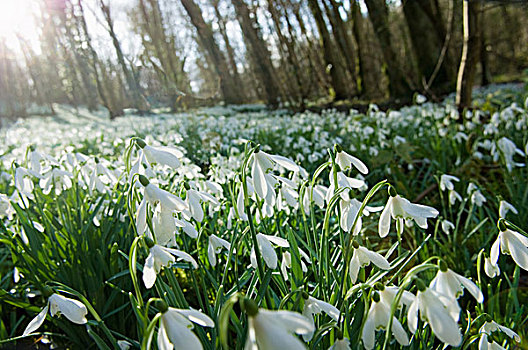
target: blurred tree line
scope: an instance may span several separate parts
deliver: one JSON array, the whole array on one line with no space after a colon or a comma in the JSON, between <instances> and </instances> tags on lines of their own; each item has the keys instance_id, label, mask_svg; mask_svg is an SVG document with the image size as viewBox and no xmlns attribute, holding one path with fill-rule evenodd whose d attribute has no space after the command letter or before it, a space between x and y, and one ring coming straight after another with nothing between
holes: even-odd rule
<instances>
[{"instance_id":1,"label":"blurred tree line","mask_svg":"<svg viewBox=\"0 0 528 350\"><path fill-rule=\"evenodd\" d=\"M125 53L116 30L113 0L42 0L38 21L40 32L40 49L38 54L25 38L18 36L18 55L0 38L0 116L24 115L31 105L43 106L51 114L55 103L86 107L93 111L104 105L111 118L119 117L127 107L135 109L140 113L148 113L152 108L167 107L174 111L193 106L223 102L230 104L264 102L271 106L283 104L303 108L310 104L343 100L360 101L407 100L416 90L434 99L458 87L457 101L461 107L469 106L468 92L473 84L488 84L496 76L513 76L528 67L528 6L522 1L407 0L399 1L369 0L131 0L126 16L140 47L133 55ZM102 55L93 44L93 25L103 27L108 38L104 45L112 54ZM87 10L97 18L97 23L89 23L86 19Z\"/></svg>"}]
</instances>

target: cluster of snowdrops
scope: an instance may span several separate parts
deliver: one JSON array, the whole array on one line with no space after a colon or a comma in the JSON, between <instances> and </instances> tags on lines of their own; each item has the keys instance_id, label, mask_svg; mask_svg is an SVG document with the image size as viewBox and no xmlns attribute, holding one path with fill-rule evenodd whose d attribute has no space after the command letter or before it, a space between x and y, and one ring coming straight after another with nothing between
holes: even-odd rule
<instances>
[{"instance_id":1,"label":"cluster of snowdrops","mask_svg":"<svg viewBox=\"0 0 528 350\"><path fill-rule=\"evenodd\" d=\"M473 224L466 218L481 215L488 200L476 183L469 181L463 189L461 178L444 172L436 177L438 194L447 210L416 203L398 193L398 188L385 179L369 186L368 160L357 157L354 146L347 149L326 135L326 154L320 149L292 160L253 142L238 142L239 153L215 157L209 170L202 169L190 161L192 151L167 142L163 145L150 137L129 137L120 156L112 161L104 155L86 155L71 147L52 155L28 145L19 157L12 157L3 175L6 194L0 194L1 237L10 254L13 267L0 301L25 310L32 318L19 320L12 328L24 338L41 333L54 342L66 341L54 332L41 332L50 321L77 345L88 342L103 348L213 349L217 347L263 349L331 348L335 349L405 347L421 348L466 347L477 343L480 349L498 349L522 342L514 326L527 326L521 309L516 320L501 317L500 302L490 313L486 299L495 299L502 286L491 283L502 277L511 287L513 296L523 270L528 272L528 237L514 218L520 214L516 204L500 198L489 236L464 265L434 253L436 241L452 243L458 231ZM485 137L475 143L470 157L499 162L507 175L525 167L527 150L500 132L504 125L526 131L527 111L516 105L495 115L487 122L478 122L486 114L472 113L452 137L467 141L470 130L479 129ZM404 129L422 123L415 114L386 115L373 108L370 114L380 124L360 132L367 139L377 134L378 142L362 148L373 157L382 149L407 142L402 136L394 137L383 127L393 119ZM435 125L439 134L450 131L444 105L444 116ZM470 236L477 235L487 219L469 228ZM318 164L310 174L302 165L306 162ZM463 163L463 155L453 161Z\"/></svg>"}]
</instances>

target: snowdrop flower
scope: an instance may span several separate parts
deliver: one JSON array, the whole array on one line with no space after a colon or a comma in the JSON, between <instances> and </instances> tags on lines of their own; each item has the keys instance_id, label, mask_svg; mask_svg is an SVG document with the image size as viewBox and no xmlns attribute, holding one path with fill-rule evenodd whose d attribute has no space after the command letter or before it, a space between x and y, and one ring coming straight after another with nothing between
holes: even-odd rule
<instances>
[{"instance_id":1,"label":"snowdrop flower","mask_svg":"<svg viewBox=\"0 0 528 350\"><path fill-rule=\"evenodd\" d=\"M490 261L491 265L496 266L499 258L499 250L504 254L510 254L517 265L528 272L528 238L518 232L509 229L505 227L503 222L499 220L499 226L501 229L496 241L492 244L490 255Z\"/></svg>"},{"instance_id":2,"label":"snowdrop flower","mask_svg":"<svg viewBox=\"0 0 528 350\"><path fill-rule=\"evenodd\" d=\"M335 341L333 345L328 349L331 350L349 350L350 348L350 343L349 339L345 338L343 338Z\"/></svg>"},{"instance_id":3,"label":"snowdrop flower","mask_svg":"<svg viewBox=\"0 0 528 350\"><path fill-rule=\"evenodd\" d=\"M416 333L418 322L418 312L420 312L421 318L429 324L436 337L443 342L454 347L459 346L462 340L462 335L458 326L458 321L460 312L460 308L456 300L440 293L430 288L428 288L420 281L419 290L414 300L408 310L408 327L413 334Z\"/></svg>"},{"instance_id":4,"label":"snowdrop flower","mask_svg":"<svg viewBox=\"0 0 528 350\"><path fill-rule=\"evenodd\" d=\"M456 273L447 267L447 265L442 260L439 265L440 266L437 274L430 284L430 288L439 293L456 299L463 294L463 289L466 288L471 293L478 303L482 303L484 301L484 297L481 291L476 284L467 278Z\"/></svg>"},{"instance_id":5,"label":"snowdrop flower","mask_svg":"<svg viewBox=\"0 0 528 350\"><path fill-rule=\"evenodd\" d=\"M244 308L248 316L248 333L245 348L247 350L266 350L283 349L296 350L305 349L304 343L297 338L293 333L304 335L314 331L314 327L311 321L304 316L295 312L283 310L275 311L259 309L254 301L245 299L243 303Z\"/></svg>"},{"instance_id":6,"label":"snowdrop flower","mask_svg":"<svg viewBox=\"0 0 528 350\"><path fill-rule=\"evenodd\" d=\"M14 177L15 188L17 189L22 201L26 207L29 205L29 201L34 199L33 191L34 187L33 183L31 179L31 175L28 170L22 167L18 167L15 171L15 179Z\"/></svg>"},{"instance_id":7,"label":"snowdrop flower","mask_svg":"<svg viewBox=\"0 0 528 350\"><path fill-rule=\"evenodd\" d=\"M183 154L179 151L173 148L167 147L156 147L147 145L142 139L136 139L135 141L137 145L141 148L144 155L146 159L151 165L156 163L169 166L169 167L176 168L180 167L181 165L179 158L183 157Z\"/></svg>"},{"instance_id":8,"label":"snowdrop flower","mask_svg":"<svg viewBox=\"0 0 528 350\"><path fill-rule=\"evenodd\" d=\"M418 226L424 229L428 227L427 222L427 218L434 218L440 213L435 209L428 206L412 203L408 200L396 194L395 196L390 195L390 197L380 216L379 225L379 233L382 238L387 236L390 229L391 217L397 221L397 227L403 228L404 220L414 220ZM389 195L391 192L392 186L389 190Z\"/></svg>"},{"instance_id":9,"label":"snowdrop flower","mask_svg":"<svg viewBox=\"0 0 528 350\"><path fill-rule=\"evenodd\" d=\"M60 195L63 190L66 190L72 187L73 174L67 171L58 169L59 168L53 168L50 172L46 173L41 179L39 184L44 194L49 194L53 187L56 195Z\"/></svg>"},{"instance_id":10,"label":"snowdrop flower","mask_svg":"<svg viewBox=\"0 0 528 350\"><path fill-rule=\"evenodd\" d=\"M262 234L260 233L256 235L257 241L261 255L264 260L266 264L269 268L274 269L277 267L277 261L278 259L275 251L271 243L281 247L288 248L290 243L285 239L280 237ZM250 255L251 266L256 269L258 265L256 258L256 254L253 246Z\"/></svg>"},{"instance_id":11,"label":"snowdrop flower","mask_svg":"<svg viewBox=\"0 0 528 350\"><path fill-rule=\"evenodd\" d=\"M457 182L461 181L456 177L451 175L443 174L440 178L440 187L441 191L445 191L446 189L451 191L454 190L454 186L453 181Z\"/></svg>"},{"instance_id":12,"label":"snowdrop flower","mask_svg":"<svg viewBox=\"0 0 528 350\"><path fill-rule=\"evenodd\" d=\"M391 307L397 292L398 292L398 287L385 287L380 285L381 290L373 294L372 302L367 315L367 319L363 327L362 334L362 340L365 348L369 350L374 348L375 342L375 331L378 329L385 329L389 322L389 318L391 314ZM407 334L400 322L397 318L393 316L391 332L401 346L409 346L409 339ZM405 290L399 303L400 308L403 304L410 305L415 296Z\"/></svg>"},{"instance_id":13,"label":"snowdrop flower","mask_svg":"<svg viewBox=\"0 0 528 350\"><path fill-rule=\"evenodd\" d=\"M314 203L320 208L324 208L325 200L326 195L328 191L328 187L321 185L316 185L313 187L306 187L303 198L303 204L304 210L306 215L309 215L310 205L310 196L313 192L312 198Z\"/></svg>"},{"instance_id":14,"label":"snowdrop flower","mask_svg":"<svg viewBox=\"0 0 528 350\"><path fill-rule=\"evenodd\" d=\"M461 202L463 201L463 200L460 194L454 190L450 190L452 191L449 191L449 201L451 205L454 205L456 201L457 200Z\"/></svg>"},{"instance_id":15,"label":"snowdrop flower","mask_svg":"<svg viewBox=\"0 0 528 350\"><path fill-rule=\"evenodd\" d=\"M220 252L222 248L223 247L229 251L231 246L229 242L213 234L211 234L208 239L208 258L210 263L212 267L215 267L217 262L216 258L216 254L220 253Z\"/></svg>"},{"instance_id":16,"label":"snowdrop flower","mask_svg":"<svg viewBox=\"0 0 528 350\"><path fill-rule=\"evenodd\" d=\"M499 218L505 218L508 212L509 211L510 211L514 214L517 215L518 213L517 209L511 204L506 201L502 200L500 201L499 210Z\"/></svg>"},{"instance_id":17,"label":"snowdrop flower","mask_svg":"<svg viewBox=\"0 0 528 350\"><path fill-rule=\"evenodd\" d=\"M330 317L337 322L339 318L340 314L339 310L334 306L328 303L314 298L310 296L306 293L303 293L304 305L302 313L311 323L314 330L315 328L315 324L313 318L315 314L319 314L322 312L326 313ZM313 336L313 331L307 333L302 335L302 336L305 341L310 341Z\"/></svg>"},{"instance_id":18,"label":"snowdrop flower","mask_svg":"<svg viewBox=\"0 0 528 350\"><path fill-rule=\"evenodd\" d=\"M503 347L496 343L492 341L490 344L488 338L493 332L497 332L499 331L505 334L519 343L522 341L519 335L509 328L501 325L492 320L485 322L479 331L480 335L479 346L479 350L495 350L504 349Z\"/></svg>"},{"instance_id":19,"label":"snowdrop flower","mask_svg":"<svg viewBox=\"0 0 528 350\"><path fill-rule=\"evenodd\" d=\"M13 216L15 213L15 211L8 196L0 193L0 217L6 217L9 219L7 220L12 220Z\"/></svg>"},{"instance_id":20,"label":"snowdrop flower","mask_svg":"<svg viewBox=\"0 0 528 350\"><path fill-rule=\"evenodd\" d=\"M289 279L287 272L287 269L291 268L291 253L287 251L284 251L282 257L281 268L281 272L286 281L287 280ZM300 260L301 268L302 272L308 272L307 268L306 263L311 264L311 260L309 256L302 249L298 248L299 254L300 252L301 262Z\"/></svg>"},{"instance_id":21,"label":"snowdrop flower","mask_svg":"<svg viewBox=\"0 0 528 350\"><path fill-rule=\"evenodd\" d=\"M49 310L51 316L63 314L70 321L77 324L85 324L87 321L86 317L87 313L86 307L82 302L54 293L49 296L47 305L42 310L27 326L23 334L25 336L36 331L43 323Z\"/></svg>"},{"instance_id":22,"label":"snowdrop flower","mask_svg":"<svg viewBox=\"0 0 528 350\"><path fill-rule=\"evenodd\" d=\"M149 247L149 254L145 262L143 270L143 280L146 288L149 289L154 285L157 275L161 270L161 268L169 266L174 263L177 257L191 263L192 267L196 269L198 266L197 262L188 254L182 251L165 247L155 244L151 241L147 240L147 244Z\"/></svg>"},{"instance_id":23,"label":"snowdrop flower","mask_svg":"<svg viewBox=\"0 0 528 350\"><path fill-rule=\"evenodd\" d=\"M268 191L273 191L271 184L269 182L270 178L265 176L268 170L272 169L274 164L276 164L290 171L296 172L300 171L300 167L288 158L277 155L271 155L257 149L252 155L253 165L252 163L251 174L255 190L259 197L264 199L267 197Z\"/></svg>"},{"instance_id":24,"label":"snowdrop flower","mask_svg":"<svg viewBox=\"0 0 528 350\"><path fill-rule=\"evenodd\" d=\"M511 172L514 166L522 167L526 165L522 163L517 163L513 161L514 154L517 154L523 157L525 156L525 153L516 146L514 142L509 139L503 136L497 143L497 147L500 151L504 158L508 172ZM494 161L497 161L499 157L499 153L495 151L494 156ZM492 151L493 153L493 148Z\"/></svg>"},{"instance_id":25,"label":"snowdrop flower","mask_svg":"<svg viewBox=\"0 0 528 350\"><path fill-rule=\"evenodd\" d=\"M471 202L479 207L480 207L484 204L483 203L487 201L480 191L481 190L477 190L473 192L471 196Z\"/></svg>"},{"instance_id":26,"label":"snowdrop flower","mask_svg":"<svg viewBox=\"0 0 528 350\"><path fill-rule=\"evenodd\" d=\"M353 246L354 250L353 255L350 261L349 266L349 273L352 283L356 283L357 278L360 268L370 265L371 262L379 268L385 270L389 270L391 267L388 261L380 254L376 252L368 250L367 248L361 246L356 242L354 240Z\"/></svg>"},{"instance_id":27,"label":"snowdrop flower","mask_svg":"<svg viewBox=\"0 0 528 350\"><path fill-rule=\"evenodd\" d=\"M441 227L443 231L446 235L448 235L452 232L450 231L455 229L455 225L451 222L447 220L442 220L441 225Z\"/></svg>"},{"instance_id":28,"label":"snowdrop flower","mask_svg":"<svg viewBox=\"0 0 528 350\"><path fill-rule=\"evenodd\" d=\"M500 275L500 269L498 265L499 264L494 264L489 257L486 257L484 263L484 268L485 272L488 277L493 278L499 275Z\"/></svg>"},{"instance_id":29,"label":"snowdrop flower","mask_svg":"<svg viewBox=\"0 0 528 350\"><path fill-rule=\"evenodd\" d=\"M418 104L422 104L426 102L427 100L427 99L424 95L418 94L417 94L415 98L415 102Z\"/></svg>"},{"instance_id":30,"label":"snowdrop flower","mask_svg":"<svg viewBox=\"0 0 528 350\"><path fill-rule=\"evenodd\" d=\"M198 337L192 331L194 323L204 327L214 327L215 323L211 318L198 310L190 309L179 309L171 307L167 307L166 303L163 301L158 303L161 314L157 340L157 345L160 350L182 349L203 349L202 345Z\"/></svg>"},{"instance_id":31,"label":"snowdrop flower","mask_svg":"<svg viewBox=\"0 0 528 350\"><path fill-rule=\"evenodd\" d=\"M200 191L188 188L187 193L186 202L189 209L184 211L184 213L188 218L193 217L197 222L202 222L204 216L204 212L202 207L201 202L209 202L215 205L219 205L219 202L211 195L205 192Z\"/></svg>"},{"instance_id":32,"label":"snowdrop flower","mask_svg":"<svg viewBox=\"0 0 528 350\"><path fill-rule=\"evenodd\" d=\"M349 168L353 165L357 170L363 174L368 174L368 169L362 161L355 157L343 151L339 145L336 145L336 156L335 161L343 171L347 170Z\"/></svg>"},{"instance_id":33,"label":"snowdrop flower","mask_svg":"<svg viewBox=\"0 0 528 350\"><path fill-rule=\"evenodd\" d=\"M346 232L350 232L354 223L354 221L358 215L361 208L362 203L353 197L352 199L348 200L340 200L341 216L340 225L342 229ZM357 219L356 225L354 228L353 235L358 235L361 230L362 226L362 215L369 216L371 212L381 211L384 207L377 207L365 206L362 213Z\"/></svg>"}]
</instances>

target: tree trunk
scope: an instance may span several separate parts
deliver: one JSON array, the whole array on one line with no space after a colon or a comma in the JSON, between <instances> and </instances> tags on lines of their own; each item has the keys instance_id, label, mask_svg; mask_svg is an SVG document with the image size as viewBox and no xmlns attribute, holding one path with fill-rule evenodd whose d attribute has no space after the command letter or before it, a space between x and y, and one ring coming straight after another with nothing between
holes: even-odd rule
<instances>
[{"instance_id":1,"label":"tree trunk","mask_svg":"<svg viewBox=\"0 0 528 350\"><path fill-rule=\"evenodd\" d=\"M408 97L410 96L412 91L406 79L399 63L398 57L392 43L392 38L390 32L388 20L388 9L385 0L365 0L365 4L367 5L370 20L373 26L376 36L380 44L387 70L386 69L389 80L389 91L391 96L395 98Z\"/></svg>"},{"instance_id":2,"label":"tree trunk","mask_svg":"<svg viewBox=\"0 0 528 350\"><path fill-rule=\"evenodd\" d=\"M472 91L476 69L479 58L481 40L480 39L480 13L481 1L469 1L465 0L463 3L463 31L464 39L462 52L462 56L459 69L457 81L456 104L460 112L471 106L472 98Z\"/></svg>"},{"instance_id":3,"label":"tree trunk","mask_svg":"<svg viewBox=\"0 0 528 350\"><path fill-rule=\"evenodd\" d=\"M276 82L276 74L273 67L271 59L271 55L264 41L261 36L255 16L252 20L248 7L243 0L232 0L232 4L234 5L242 32L249 52L258 77L262 84L265 92L267 103L275 108L278 104L278 98L280 89Z\"/></svg>"},{"instance_id":4,"label":"tree trunk","mask_svg":"<svg viewBox=\"0 0 528 350\"><path fill-rule=\"evenodd\" d=\"M234 82L229 72L229 69L224 56L217 44L214 38L213 33L209 25L205 23L201 10L197 4L192 0L180 0L187 13L190 17L192 23L196 29L202 46L208 55L210 61L213 65L216 72L220 78L220 87L224 99L226 103L233 103L237 104L242 102L241 97L237 93Z\"/></svg>"},{"instance_id":5,"label":"tree trunk","mask_svg":"<svg viewBox=\"0 0 528 350\"><path fill-rule=\"evenodd\" d=\"M326 66L329 68L331 80L331 84L334 90L336 100L342 100L348 98L350 95L347 88L346 73L341 70L336 53L333 47L330 35L323 17L323 15L318 3L317 0L308 0L308 4L313 15L321 38L321 42Z\"/></svg>"},{"instance_id":6,"label":"tree trunk","mask_svg":"<svg viewBox=\"0 0 528 350\"><path fill-rule=\"evenodd\" d=\"M104 15L107 26L107 30L111 38L117 56L118 62L121 68L127 84L129 95L132 101L132 105L137 109L140 114L144 114L150 110L150 105L143 95L141 94L139 85L127 65L121 48L120 43L114 30L114 25L109 6L105 4L103 0L99 0L100 7Z\"/></svg>"},{"instance_id":7,"label":"tree trunk","mask_svg":"<svg viewBox=\"0 0 528 350\"><path fill-rule=\"evenodd\" d=\"M450 76L447 67L448 62L447 57L441 55L446 36L446 31L439 8L437 0L422 0L418 1L407 1L403 2L403 11L410 35L414 53L417 60L420 73L420 80L425 87L435 71L436 66L440 59L443 60L439 68L436 73L435 85L438 86L440 91L445 90L452 80Z\"/></svg>"}]
</instances>

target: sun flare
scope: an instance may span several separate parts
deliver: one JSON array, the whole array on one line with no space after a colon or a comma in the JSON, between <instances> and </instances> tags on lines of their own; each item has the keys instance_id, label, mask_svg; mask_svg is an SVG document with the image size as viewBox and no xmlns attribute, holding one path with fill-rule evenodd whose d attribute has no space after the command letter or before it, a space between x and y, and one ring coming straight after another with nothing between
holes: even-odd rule
<instances>
[{"instance_id":1,"label":"sun flare","mask_svg":"<svg viewBox=\"0 0 528 350\"><path fill-rule=\"evenodd\" d=\"M32 42L37 39L37 30L34 18L34 16L40 8L37 0L0 0L0 39L5 39L8 44L17 41L17 34Z\"/></svg>"}]
</instances>

